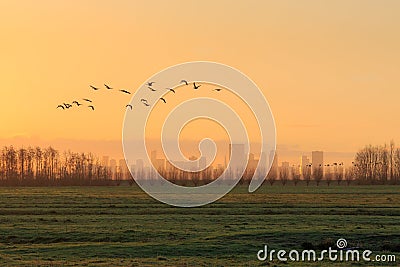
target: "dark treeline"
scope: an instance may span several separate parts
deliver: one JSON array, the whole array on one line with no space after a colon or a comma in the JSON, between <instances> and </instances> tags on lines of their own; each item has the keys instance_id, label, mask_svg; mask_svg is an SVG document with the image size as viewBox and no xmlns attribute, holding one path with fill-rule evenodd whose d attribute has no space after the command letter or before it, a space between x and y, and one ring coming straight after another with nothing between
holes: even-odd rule
<instances>
[{"instance_id":1,"label":"dark treeline","mask_svg":"<svg viewBox=\"0 0 400 267\"><path fill-rule=\"evenodd\" d=\"M396 185L400 184L400 148L396 148L393 141L388 145L379 145L375 146L369 145L358 151L355 156L354 160L350 166L346 166L342 163L336 163L319 166L313 166L309 164L299 169L295 167L290 167L286 168L273 166L267 177L267 181L272 185L279 180L284 186L291 179L295 185L302 180L308 185L313 182L314 184L319 185L324 182L329 186L332 182L351 184L363 184L367 185L380 184L391 184Z\"/></svg>"},{"instance_id":2,"label":"dark treeline","mask_svg":"<svg viewBox=\"0 0 400 267\"><path fill-rule=\"evenodd\" d=\"M12 146L6 146L1 149L0 156L0 185L5 186L46 186L69 185L106 185L110 184L111 173L109 168L101 165L97 157L90 153L75 153L70 151L66 151L60 154L60 152L51 147L46 148L34 147L22 148L16 149Z\"/></svg>"},{"instance_id":3,"label":"dark treeline","mask_svg":"<svg viewBox=\"0 0 400 267\"><path fill-rule=\"evenodd\" d=\"M374 146L368 145L357 153L351 170L360 183L367 184L384 184L388 183L393 184L400 184L400 148L396 148L393 141L388 145Z\"/></svg>"},{"instance_id":4,"label":"dark treeline","mask_svg":"<svg viewBox=\"0 0 400 267\"><path fill-rule=\"evenodd\" d=\"M97 157L90 153L77 153L69 151L60 152L52 147L45 148L33 147L15 149L12 145L1 148L0 157L0 186L74 186L97 185L119 185L122 180L127 180L129 185L133 185L133 179L127 169L120 168L112 170L111 167L102 165ZM351 166L345 166L341 163L336 163L326 166L314 166L308 165L301 168L293 166L285 168L273 165L266 179L271 186L278 181L284 186L290 181L296 185L301 182L307 185L312 183L318 185L325 182L328 186L332 183L359 184L400 184L400 148L396 148L393 141L389 145L367 146L357 152ZM220 176L225 171L221 169L214 169L210 167L201 172L195 173L185 172L175 169L159 170L160 174L168 180L177 184L189 186L196 186L209 183ZM139 179L151 180L155 175L151 172L133 171L134 175ZM248 184L255 171L247 168L240 182L242 184ZM231 175L229 171L225 174L225 179L229 179Z\"/></svg>"}]
</instances>

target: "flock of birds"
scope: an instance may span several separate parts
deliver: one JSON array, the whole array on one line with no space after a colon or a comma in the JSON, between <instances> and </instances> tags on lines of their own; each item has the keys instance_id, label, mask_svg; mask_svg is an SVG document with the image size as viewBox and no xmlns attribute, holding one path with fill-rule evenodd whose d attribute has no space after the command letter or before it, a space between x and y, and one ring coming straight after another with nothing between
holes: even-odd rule
<instances>
[{"instance_id":1,"label":"flock of birds","mask_svg":"<svg viewBox=\"0 0 400 267\"><path fill-rule=\"evenodd\" d=\"M81 103L80 104L77 100L73 100L71 104L67 103L58 104L57 109L60 108L64 110L73 107L74 104L78 107L82 105L83 102ZM184 83L187 87L190 84L194 85L193 86L194 91L198 89L202 86L200 85L196 85L196 82L190 83L189 82L185 80L181 80L180 84ZM81 99L87 104L89 105L87 107L93 110L94 112L95 108L92 100L85 98ZM146 83L147 86L149 90L153 92L157 91L158 90L153 88L154 81L151 81ZM142 104L146 106L150 106L147 99L142 98L141 100L140 100ZM119 91L125 94L130 94L132 93L124 89L120 89ZM90 84L90 88L96 91L100 89L101 88L91 85ZM104 84L105 88L108 90L112 90L113 88L106 84ZM175 94L175 90L172 88L164 88L170 91ZM167 102L165 98L161 97L160 100L161 101L166 104ZM126 107L127 108L133 109L133 106L131 104L127 104ZM212 90L218 92L222 90L221 88L216 88Z\"/></svg>"}]
</instances>

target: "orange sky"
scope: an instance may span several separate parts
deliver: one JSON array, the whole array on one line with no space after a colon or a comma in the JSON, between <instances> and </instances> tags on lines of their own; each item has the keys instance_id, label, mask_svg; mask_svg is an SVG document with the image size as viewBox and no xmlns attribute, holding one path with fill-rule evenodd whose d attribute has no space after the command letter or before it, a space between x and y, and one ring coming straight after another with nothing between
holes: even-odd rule
<instances>
[{"instance_id":1,"label":"orange sky","mask_svg":"<svg viewBox=\"0 0 400 267\"><path fill-rule=\"evenodd\" d=\"M113 154L120 150L121 129L127 98L123 94L91 91L87 85L108 83L117 88L124 88L134 91L153 74L169 66L188 61L206 60L220 62L234 67L245 73L260 87L270 104L277 126L277 139L280 147L293 151L309 151L317 149L327 151L352 152L368 143L377 144L400 139L399 125L400 119L400 34L400 1L389 1L225 1L0 1L0 80L2 88L0 98L0 145L16 144L26 142L52 144L61 149L74 146L102 154ZM65 113L55 109L58 103L84 97L96 99L97 110L71 110Z\"/></svg>"}]
</instances>

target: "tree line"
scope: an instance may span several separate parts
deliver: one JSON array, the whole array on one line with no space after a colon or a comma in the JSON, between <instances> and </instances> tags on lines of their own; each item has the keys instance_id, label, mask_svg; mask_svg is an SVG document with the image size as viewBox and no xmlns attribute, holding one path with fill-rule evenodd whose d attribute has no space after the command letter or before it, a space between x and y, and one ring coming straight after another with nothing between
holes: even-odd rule
<instances>
[{"instance_id":1,"label":"tree line","mask_svg":"<svg viewBox=\"0 0 400 267\"><path fill-rule=\"evenodd\" d=\"M38 147L16 148L12 146L6 146L1 149L0 156L0 186L63 186L98 185L119 185L121 180L128 180L131 186L134 180L126 168L118 168L114 169L101 163L98 157L90 153L79 153L68 151L60 152L52 147L42 148ZM267 182L271 185L278 181L284 185L291 181L296 185L301 181L307 185L313 182L318 185L324 182L328 185L334 182L338 184L344 183L348 184L400 184L400 148L396 148L393 141L388 145L379 145L375 146L369 145L359 150L356 154L354 160L350 166L345 166L341 163L335 163L322 166L313 166L309 164L300 168L295 166L285 167L272 166L271 170L266 177ZM209 183L218 177L225 171L221 168L215 169L210 167L198 173L185 172L177 169L159 170L161 175L172 182L180 185L195 186ZM249 183L255 171L247 168L239 183L244 184ZM132 170L133 175L140 179L152 179L152 173ZM229 170L224 176L230 176Z\"/></svg>"},{"instance_id":2,"label":"tree line","mask_svg":"<svg viewBox=\"0 0 400 267\"><path fill-rule=\"evenodd\" d=\"M336 163L317 166L312 166L312 164L308 164L299 168L292 167L286 168L273 166L267 177L267 181L272 185L278 180L284 185L291 179L295 185L302 180L308 185L312 182L319 186L324 181L328 186L333 182L340 184L344 181L347 185L352 184L366 184L370 185L375 184L400 184L400 148L395 148L395 144L392 140L388 146L387 144L374 146L370 145L366 146L357 152L353 161L350 166L345 167L343 163Z\"/></svg>"},{"instance_id":3,"label":"tree line","mask_svg":"<svg viewBox=\"0 0 400 267\"><path fill-rule=\"evenodd\" d=\"M0 156L0 185L5 186L47 186L70 185L106 185L110 184L111 171L109 167L102 165L97 157L90 153L79 153L68 151L61 153L57 150L51 147L43 148L39 147L15 148L12 146L6 146L1 149Z\"/></svg>"},{"instance_id":4,"label":"tree line","mask_svg":"<svg viewBox=\"0 0 400 267\"><path fill-rule=\"evenodd\" d=\"M358 152L357 153L351 170L357 178L360 183L367 184L384 184L388 183L397 184L400 182L400 148L395 148L395 144L392 140L389 145L386 144L378 146L367 146Z\"/></svg>"}]
</instances>

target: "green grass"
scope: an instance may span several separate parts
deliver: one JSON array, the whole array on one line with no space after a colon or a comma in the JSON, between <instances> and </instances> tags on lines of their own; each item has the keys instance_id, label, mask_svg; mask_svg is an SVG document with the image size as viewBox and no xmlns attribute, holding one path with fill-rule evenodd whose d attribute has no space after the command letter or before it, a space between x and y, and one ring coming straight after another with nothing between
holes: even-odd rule
<instances>
[{"instance_id":1,"label":"green grass","mask_svg":"<svg viewBox=\"0 0 400 267\"><path fill-rule=\"evenodd\" d=\"M61 187L39 188L0 188L0 266L199 266L304 266L371 266L371 263L305 263L259 262L255 255L266 243L270 249L302 249L310 246L320 249L334 244L338 238L346 238L350 246L358 246L383 254L396 254L398 263L400 259L400 186L296 186L282 186L277 184L273 186L265 185L253 194L246 193L247 187L241 186L217 202L198 208L179 208L167 206L152 199L136 187Z\"/></svg>"}]
</instances>

